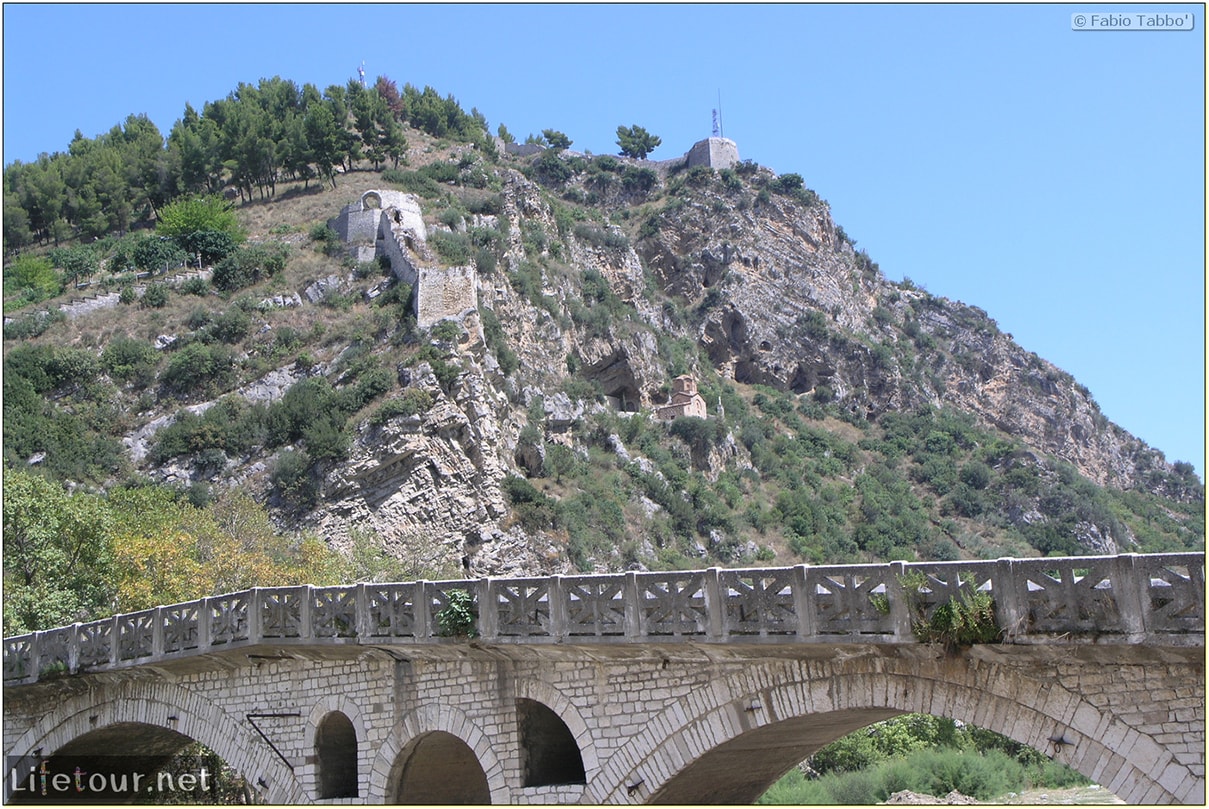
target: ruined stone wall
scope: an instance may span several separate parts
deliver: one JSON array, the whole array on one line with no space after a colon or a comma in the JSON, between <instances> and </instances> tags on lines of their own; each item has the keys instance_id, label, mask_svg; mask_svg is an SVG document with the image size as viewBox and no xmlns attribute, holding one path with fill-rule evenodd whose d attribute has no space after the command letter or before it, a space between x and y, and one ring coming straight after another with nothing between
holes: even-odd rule
<instances>
[{"instance_id":1,"label":"ruined stone wall","mask_svg":"<svg viewBox=\"0 0 1209 809\"><path fill-rule=\"evenodd\" d=\"M378 236L382 214L388 207L398 211L398 222L416 232L420 240L427 239L419 201L414 195L394 190L368 190L362 194L359 200L344 207L338 216L328 220L328 224L346 244L373 243Z\"/></svg>"},{"instance_id":2,"label":"ruined stone wall","mask_svg":"<svg viewBox=\"0 0 1209 809\"><path fill-rule=\"evenodd\" d=\"M328 226L332 228L345 243L373 242L377 231L380 211L362 209L361 203L354 203L344 207L338 216L328 220Z\"/></svg>"},{"instance_id":3,"label":"ruined stone wall","mask_svg":"<svg viewBox=\"0 0 1209 809\"><path fill-rule=\"evenodd\" d=\"M379 224L375 249L376 255L385 256L390 263L393 273L397 279L415 288L419 274L410 256L408 245L409 238L415 242L417 235L393 220L390 209L386 211L377 212Z\"/></svg>"}]
</instances>

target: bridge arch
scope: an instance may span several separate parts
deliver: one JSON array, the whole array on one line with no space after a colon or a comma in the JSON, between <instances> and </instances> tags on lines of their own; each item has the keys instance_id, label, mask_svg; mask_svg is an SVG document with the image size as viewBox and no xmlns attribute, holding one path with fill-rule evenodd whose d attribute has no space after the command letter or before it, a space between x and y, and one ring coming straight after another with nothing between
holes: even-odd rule
<instances>
[{"instance_id":1,"label":"bridge arch","mask_svg":"<svg viewBox=\"0 0 1209 809\"><path fill-rule=\"evenodd\" d=\"M924 713L956 719L997 732L1051 755L1132 803L1200 803L1205 784L1153 739L1127 727L1109 711L1101 711L1076 692L1050 680L1033 679L1012 666L990 661L941 657L931 660L862 658L845 661L783 662L779 676L755 675L739 669L658 714L646 728L607 760L598 779L589 782L586 797L590 802L715 803L751 803L784 772L818 748L858 728L902 713Z\"/></svg>"},{"instance_id":2,"label":"bridge arch","mask_svg":"<svg viewBox=\"0 0 1209 809\"><path fill-rule=\"evenodd\" d=\"M314 753L298 771L301 781L307 785L312 796L321 799L351 797L358 797L364 745L366 741L366 733L360 709L356 703L340 695L327 695L316 702L306 720L306 740Z\"/></svg>"},{"instance_id":3,"label":"bridge arch","mask_svg":"<svg viewBox=\"0 0 1209 809\"><path fill-rule=\"evenodd\" d=\"M599 770L598 756L592 731L575 704L560 691L545 682L526 678L519 680L516 685L516 696L521 699L528 699L541 704L552 711L566 726L575 743L581 758L586 780L590 782Z\"/></svg>"},{"instance_id":4,"label":"bridge arch","mask_svg":"<svg viewBox=\"0 0 1209 809\"><path fill-rule=\"evenodd\" d=\"M462 779L465 783L447 782L445 786L458 786L457 794L427 794L438 788L425 782L420 788L425 791L423 803L508 803L510 798L502 763L495 757L489 737L459 709L439 704L426 704L407 713L395 726L379 748L369 778L368 795L388 803L400 803L402 799L411 800L404 792L404 781L408 776L415 777L418 771L408 767L419 761L434 762L445 759L440 771Z\"/></svg>"},{"instance_id":5,"label":"bridge arch","mask_svg":"<svg viewBox=\"0 0 1209 809\"><path fill-rule=\"evenodd\" d=\"M64 700L58 708L45 714L12 746L10 756L31 762L39 756L51 755L86 737L109 739L101 734L107 729L143 727L148 729L147 739L157 749L176 736L199 742L212 750L246 779L253 789L259 789L264 800L271 803L297 803L305 800L293 774L264 743L213 701L172 684L150 681L126 681L119 684L107 684ZM5 786L6 797L12 784Z\"/></svg>"}]
</instances>

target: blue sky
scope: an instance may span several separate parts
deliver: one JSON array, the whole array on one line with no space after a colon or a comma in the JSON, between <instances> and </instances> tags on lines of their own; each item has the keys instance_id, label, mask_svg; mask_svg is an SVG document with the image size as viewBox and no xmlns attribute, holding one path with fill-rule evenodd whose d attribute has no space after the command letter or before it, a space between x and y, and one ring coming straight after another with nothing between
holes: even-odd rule
<instances>
[{"instance_id":1,"label":"blue sky","mask_svg":"<svg viewBox=\"0 0 1209 809\"><path fill-rule=\"evenodd\" d=\"M711 113L721 95L724 131L747 157L782 173L796 172L831 205L834 217L893 281L908 277L932 293L982 307L1023 346L1068 371L1089 388L1108 418L1174 459L1205 469L1205 23L1203 5L1086 5L244 5L4 5L3 163L65 149L76 129L95 137L133 113L146 113L166 135L185 107L226 96L239 84L277 75L321 88L353 78L363 60L369 81L380 74L452 95L519 137L551 127L569 134L575 149L613 154L616 126L638 123L664 139L652 159L674 158L711 131ZM1073 31L1075 11L1194 13L1192 31Z\"/></svg>"}]
</instances>

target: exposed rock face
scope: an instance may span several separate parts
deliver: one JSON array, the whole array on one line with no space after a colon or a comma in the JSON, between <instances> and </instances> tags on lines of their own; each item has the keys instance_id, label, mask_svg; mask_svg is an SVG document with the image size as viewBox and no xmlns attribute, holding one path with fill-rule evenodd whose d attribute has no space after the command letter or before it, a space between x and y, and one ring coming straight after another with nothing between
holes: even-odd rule
<instances>
[{"instance_id":1,"label":"exposed rock face","mask_svg":"<svg viewBox=\"0 0 1209 809\"><path fill-rule=\"evenodd\" d=\"M981 310L887 281L866 256L857 253L832 221L827 206L712 183L675 198L636 239L614 224L577 230L550 195L515 170L502 169L499 214L474 215L473 228L497 228L505 248L494 271L451 267L468 289L441 312L460 325L460 337L423 337L446 358L440 382L430 363L403 364L397 379L405 394L420 393L432 406L414 415L375 420L361 414L346 462L320 467L320 497L305 514L278 509L282 522L313 529L337 546L347 545L354 530L372 532L388 554L421 543L443 562L478 576L570 572L566 534L556 526L524 527L504 493L508 476L540 477L559 443L589 462L582 429L598 413L621 413L607 428L626 435L624 417L667 403L673 376L715 368L722 377L837 403L848 412L869 419L926 405L954 407L1022 440L1029 449L1010 461L1052 473L1043 456L1053 453L1096 482L1124 488L1147 484L1147 470L1165 466L1159 455L1105 419L1086 390L1063 372L1020 347ZM748 445L729 432L696 441L684 430L673 461L711 482L754 467ZM614 432L593 441L660 488L677 476L660 470L651 447L629 446ZM334 361L306 372L281 367L236 392L253 402L272 402L306 375L333 376ZM615 523L672 519L678 502L635 490ZM312 306L333 291L345 292L357 279L333 275L266 306ZM1085 520L1076 529L1078 541L1091 552L1113 553L1133 539ZM758 551L749 539L714 530L694 535L690 555L733 545L750 558ZM225 479L263 486L269 457L233 458ZM144 462L153 432L172 420L167 415L131 433L126 441L136 462ZM1018 526L1046 519L1035 502L1023 498L1005 519ZM435 267L440 263L421 241L401 246ZM584 554L590 565L640 565L635 560ZM653 560L658 537L638 536L638 556ZM169 466L151 473L161 479L187 480L188 470ZM515 355L508 374L501 367L500 341ZM613 185L609 204L630 205ZM484 331L488 323L499 325L492 346ZM721 401L705 399L707 415L714 416ZM682 350L673 371L671 343ZM384 294L380 284L365 296ZM385 341L372 350L390 352Z\"/></svg>"},{"instance_id":2,"label":"exposed rock face","mask_svg":"<svg viewBox=\"0 0 1209 809\"><path fill-rule=\"evenodd\" d=\"M445 549L445 556L455 559L466 555L465 567L473 572L480 567L466 550L503 536L497 526L508 511L499 486L510 464L499 453L503 449L493 399L480 369L472 368L458 378L456 400L445 395L427 364L420 364L410 375L410 385L428 391L435 403L425 414L395 417L378 426L362 424L347 461L326 475L321 508L306 519L336 546L345 545L352 527L378 534L386 546L398 541L421 542ZM536 560L518 551L512 563L536 565Z\"/></svg>"},{"instance_id":3,"label":"exposed rock face","mask_svg":"<svg viewBox=\"0 0 1209 809\"><path fill-rule=\"evenodd\" d=\"M852 411L875 419L881 413L927 404L950 406L973 413L985 424L1004 430L1036 449L1066 459L1094 482L1125 488L1142 484L1145 470L1165 465L1158 454L1107 420L1087 392L1072 377L1019 346L980 309L889 282L838 233L825 202L804 208L778 196L737 211L734 200L707 190L700 198L662 215L658 234L640 243L639 253L667 291L699 302L708 311L697 336L715 366L734 380L805 394L823 387Z\"/></svg>"}]
</instances>

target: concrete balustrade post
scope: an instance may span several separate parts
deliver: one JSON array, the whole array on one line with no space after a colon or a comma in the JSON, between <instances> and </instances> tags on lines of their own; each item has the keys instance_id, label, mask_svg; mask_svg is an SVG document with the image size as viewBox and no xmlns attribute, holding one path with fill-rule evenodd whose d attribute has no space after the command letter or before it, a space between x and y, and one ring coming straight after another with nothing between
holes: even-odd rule
<instances>
[{"instance_id":1,"label":"concrete balustrade post","mask_svg":"<svg viewBox=\"0 0 1209 809\"><path fill-rule=\"evenodd\" d=\"M720 640L725 637L728 629L725 625L724 597L720 577L720 570L715 566L705 571L703 576L704 586L704 596L706 605L707 617L706 635L710 640Z\"/></svg>"},{"instance_id":2,"label":"concrete balustrade post","mask_svg":"<svg viewBox=\"0 0 1209 809\"><path fill-rule=\"evenodd\" d=\"M625 574L623 588L625 611L625 637L630 638L638 638L644 634L642 624L641 607L637 582L636 573L631 571Z\"/></svg>"},{"instance_id":3,"label":"concrete balustrade post","mask_svg":"<svg viewBox=\"0 0 1209 809\"><path fill-rule=\"evenodd\" d=\"M109 637L110 647L110 667L116 667L120 660L120 615L114 615L111 620L111 628ZM37 671L36 665L34 670Z\"/></svg>"},{"instance_id":4,"label":"concrete balustrade post","mask_svg":"<svg viewBox=\"0 0 1209 809\"><path fill-rule=\"evenodd\" d=\"M258 644L263 638L263 607L264 603L262 589L257 587L251 589L248 600L248 644Z\"/></svg>"},{"instance_id":5,"label":"concrete balustrade post","mask_svg":"<svg viewBox=\"0 0 1209 809\"><path fill-rule=\"evenodd\" d=\"M416 639L426 639L432 636L430 613L431 595L431 583L421 579L415 583L415 593L413 601L414 613L414 635Z\"/></svg>"},{"instance_id":6,"label":"concrete balustrade post","mask_svg":"<svg viewBox=\"0 0 1209 809\"><path fill-rule=\"evenodd\" d=\"M1027 576L1023 574L1012 558L1002 558L996 561L992 578L992 593L996 614L996 619L1003 634L1003 639L1007 642L1026 631L1028 620L1028 583Z\"/></svg>"},{"instance_id":7,"label":"concrete balustrade post","mask_svg":"<svg viewBox=\"0 0 1209 809\"><path fill-rule=\"evenodd\" d=\"M798 565L793 567L793 577L792 592L797 623L797 637L802 638L814 637L817 633L817 625L815 613L815 603L814 594L810 592L809 581L809 567L805 565Z\"/></svg>"},{"instance_id":8,"label":"concrete balustrade post","mask_svg":"<svg viewBox=\"0 0 1209 809\"><path fill-rule=\"evenodd\" d=\"M363 582L356 585L354 598L355 634L358 639L363 640L369 638L371 633L369 609L369 596L367 585Z\"/></svg>"},{"instance_id":9,"label":"concrete balustrade post","mask_svg":"<svg viewBox=\"0 0 1209 809\"><path fill-rule=\"evenodd\" d=\"M299 606L299 634L301 638L311 638L315 637L313 621L315 595L313 585L304 585L301 589L301 602Z\"/></svg>"},{"instance_id":10,"label":"concrete balustrade post","mask_svg":"<svg viewBox=\"0 0 1209 809\"><path fill-rule=\"evenodd\" d=\"M74 673L79 670L79 665L80 645L79 641L80 629L81 624L78 622L72 625L68 641L68 655L67 666L69 672Z\"/></svg>"},{"instance_id":11,"label":"concrete balustrade post","mask_svg":"<svg viewBox=\"0 0 1209 809\"><path fill-rule=\"evenodd\" d=\"M153 612L152 617L152 625L151 652L152 658L157 660L162 658L165 652L165 622L166 616L164 607L156 607Z\"/></svg>"},{"instance_id":12,"label":"concrete balustrade post","mask_svg":"<svg viewBox=\"0 0 1209 809\"><path fill-rule=\"evenodd\" d=\"M488 640L498 638L500 604L496 591L497 585L492 578L488 577L476 581L475 596L478 602L478 632L480 637Z\"/></svg>"},{"instance_id":13,"label":"concrete balustrade post","mask_svg":"<svg viewBox=\"0 0 1209 809\"><path fill-rule=\"evenodd\" d=\"M560 575L554 575L549 578L548 593L550 620L549 634L553 637L559 639L567 638L569 631L569 613L565 585Z\"/></svg>"},{"instance_id":14,"label":"concrete balustrade post","mask_svg":"<svg viewBox=\"0 0 1209 809\"><path fill-rule=\"evenodd\" d=\"M41 631L35 631L32 635L30 645L30 669L27 676L30 681L36 681L40 678L41 670Z\"/></svg>"},{"instance_id":15,"label":"concrete balustrade post","mask_svg":"<svg viewBox=\"0 0 1209 809\"><path fill-rule=\"evenodd\" d=\"M211 610L209 598L202 598L197 603L197 624L198 646L199 650L205 652L211 644Z\"/></svg>"},{"instance_id":16,"label":"concrete balustrade post","mask_svg":"<svg viewBox=\"0 0 1209 809\"><path fill-rule=\"evenodd\" d=\"M889 564L890 572L885 584L885 592L895 640L901 642L914 642L912 597L903 581L907 571L904 561L894 561Z\"/></svg>"},{"instance_id":17,"label":"concrete balustrade post","mask_svg":"<svg viewBox=\"0 0 1209 809\"><path fill-rule=\"evenodd\" d=\"M1148 573L1135 554L1122 554L1111 560L1111 577L1112 592L1122 624L1122 630L1132 639L1141 637L1153 629L1151 625L1151 601L1149 595L1150 583Z\"/></svg>"}]
</instances>

